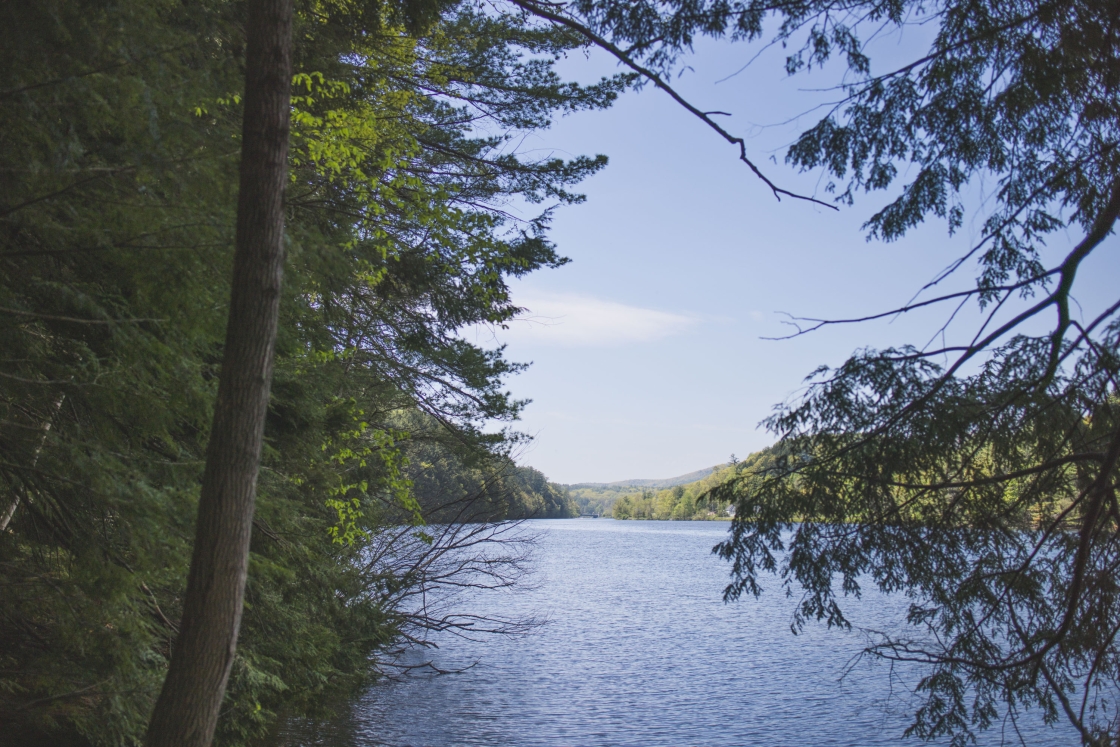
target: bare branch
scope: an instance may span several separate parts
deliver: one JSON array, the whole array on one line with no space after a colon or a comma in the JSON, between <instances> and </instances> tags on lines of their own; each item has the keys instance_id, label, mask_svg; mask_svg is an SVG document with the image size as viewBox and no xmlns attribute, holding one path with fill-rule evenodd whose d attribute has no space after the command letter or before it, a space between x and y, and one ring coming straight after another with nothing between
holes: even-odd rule
<instances>
[{"instance_id":1,"label":"bare branch","mask_svg":"<svg viewBox=\"0 0 1120 747\"><path fill-rule=\"evenodd\" d=\"M611 54L623 64L664 91L680 105L702 121L729 143L739 147L739 159L747 165L755 175L767 185L778 200L784 195L794 199L810 202L837 211L837 206L809 196L798 194L777 186L747 156L745 139L731 134L711 118L710 114L727 114L723 112L704 112L690 103L653 70L641 65L620 48L596 33L586 25L572 18L533 0L510 0L513 4L532 14L576 31L590 42Z\"/></svg>"}]
</instances>

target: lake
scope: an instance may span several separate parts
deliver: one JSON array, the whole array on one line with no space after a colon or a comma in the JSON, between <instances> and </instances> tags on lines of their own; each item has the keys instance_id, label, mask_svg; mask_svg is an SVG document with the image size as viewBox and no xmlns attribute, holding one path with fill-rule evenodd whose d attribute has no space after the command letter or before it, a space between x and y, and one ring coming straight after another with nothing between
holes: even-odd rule
<instances>
[{"instance_id":1,"label":"lake","mask_svg":"<svg viewBox=\"0 0 1120 747\"><path fill-rule=\"evenodd\" d=\"M728 565L709 552L727 534L726 522L660 522L579 519L526 522L526 530L541 535L534 559L531 589L481 593L471 600L476 612L547 619L529 635L471 640L450 636L437 639L440 649L410 652L413 664L430 660L443 670L470 668L452 675L414 675L375 686L354 702L345 716L326 724L290 724L283 737L289 747L428 747L459 746L560 747L565 745L795 747L831 745L853 747L922 743L901 738L914 706L910 696L918 673L857 657L866 639L858 632L842 632L814 624L795 637L789 630L796 599L787 598L772 581L761 598L725 604L720 595L728 580ZM983 735L980 745L1077 745L1076 735L1066 727L1049 728L1031 713L1017 725L1005 724ZM905 600L871 592L846 604L854 625L885 630L905 618Z\"/></svg>"}]
</instances>

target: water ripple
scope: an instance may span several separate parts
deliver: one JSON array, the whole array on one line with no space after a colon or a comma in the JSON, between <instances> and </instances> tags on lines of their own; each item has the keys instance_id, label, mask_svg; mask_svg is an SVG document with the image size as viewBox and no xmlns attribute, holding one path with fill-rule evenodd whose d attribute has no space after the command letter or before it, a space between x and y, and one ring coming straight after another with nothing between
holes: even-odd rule
<instances>
[{"instance_id":1,"label":"water ripple","mask_svg":"<svg viewBox=\"0 0 1120 747\"><path fill-rule=\"evenodd\" d=\"M795 637L789 627L795 601L776 590L738 603L724 604L720 595L728 580L726 565L709 552L726 535L726 523L617 522L603 519L529 522L542 535L532 591L478 596L479 611L506 616L546 615L548 622L528 636L482 640L445 639L438 651L416 654L417 662L430 659L443 670L477 664L461 674L414 677L373 687L353 704L347 717L327 724L292 724L284 736L291 747L517 747L614 746L797 747L807 746L868 747L899 744L914 704L909 696L918 674L867 660L851 664L864 643L860 635L811 626ZM904 616L905 600L869 593L849 606L854 622L880 628ZM1029 718L1019 726L1027 745L1076 745L1076 735ZM1010 728L984 735L981 745L1022 744Z\"/></svg>"}]
</instances>

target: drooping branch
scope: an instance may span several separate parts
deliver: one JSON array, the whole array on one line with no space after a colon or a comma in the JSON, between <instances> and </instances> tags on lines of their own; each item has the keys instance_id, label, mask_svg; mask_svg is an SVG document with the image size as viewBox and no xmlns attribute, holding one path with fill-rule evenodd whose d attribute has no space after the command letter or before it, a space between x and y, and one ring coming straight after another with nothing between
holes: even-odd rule
<instances>
[{"instance_id":1,"label":"drooping branch","mask_svg":"<svg viewBox=\"0 0 1120 747\"><path fill-rule=\"evenodd\" d=\"M671 86L656 72L640 64L622 49L594 31L587 25L561 12L555 4L546 5L532 0L510 0L513 4L532 14L575 31L596 46L608 52L623 64L666 93L681 106L702 121L729 143L738 147L740 160L769 188L778 200L783 196L816 204L838 211L836 206L813 197L796 193L778 186L764 174L748 156L744 139L730 133L713 119L711 115L723 115L727 113L718 111L704 111L693 105Z\"/></svg>"}]
</instances>

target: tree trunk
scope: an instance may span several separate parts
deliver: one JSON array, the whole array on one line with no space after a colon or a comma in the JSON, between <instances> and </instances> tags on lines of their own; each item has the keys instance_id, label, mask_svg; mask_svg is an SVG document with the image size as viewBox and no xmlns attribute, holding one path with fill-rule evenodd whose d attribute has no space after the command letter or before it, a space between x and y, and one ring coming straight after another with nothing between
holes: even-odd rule
<instances>
[{"instance_id":1,"label":"tree trunk","mask_svg":"<svg viewBox=\"0 0 1120 747\"><path fill-rule=\"evenodd\" d=\"M207 747L211 742L232 665L242 613L255 494L269 394L282 279L283 192L286 183L290 109L292 0L250 0L246 29L247 43L243 133L232 291L224 355L199 504L196 534L179 635L175 642L169 670L146 734L149 747Z\"/></svg>"}]
</instances>

